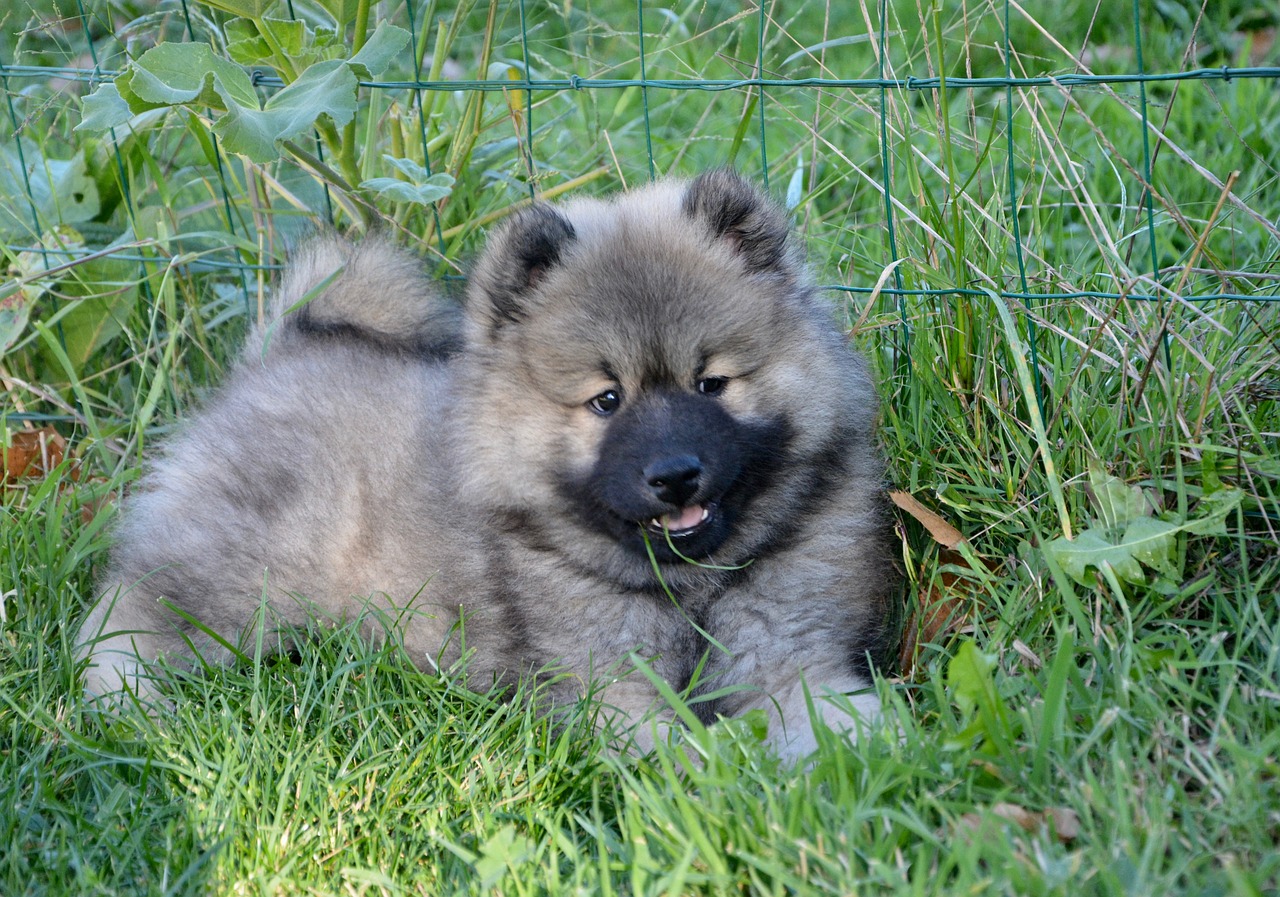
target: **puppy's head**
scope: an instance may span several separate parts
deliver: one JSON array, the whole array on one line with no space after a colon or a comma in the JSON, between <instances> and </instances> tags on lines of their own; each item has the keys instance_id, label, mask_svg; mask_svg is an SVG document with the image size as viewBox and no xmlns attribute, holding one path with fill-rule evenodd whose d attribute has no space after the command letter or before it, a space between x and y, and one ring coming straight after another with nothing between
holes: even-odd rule
<instances>
[{"instance_id":1,"label":"puppy's head","mask_svg":"<svg viewBox=\"0 0 1280 897\"><path fill-rule=\"evenodd\" d=\"M690 182L664 181L609 202L579 201L560 207L536 206L519 214L494 236L471 280L467 301L469 337L463 399L467 450L473 457L469 487L494 505L517 511L551 543L599 559L623 578L648 577L650 549L661 560L740 560L797 526L806 494L794 469L830 452L852 423L845 402L865 401L866 381L819 304L789 237L785 216L763 193L730 172L716 170Z\"/></svg>"}]
</instances>

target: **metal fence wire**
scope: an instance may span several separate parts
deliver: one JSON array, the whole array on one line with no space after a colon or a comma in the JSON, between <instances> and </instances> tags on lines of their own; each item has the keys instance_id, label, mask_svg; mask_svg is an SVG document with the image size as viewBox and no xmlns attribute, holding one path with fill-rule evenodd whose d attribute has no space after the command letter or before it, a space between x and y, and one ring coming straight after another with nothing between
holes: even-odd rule
<instances>
[{"instance_id":1,"label":"metal fence wire","mask_svg":"<svg viewBox=\"0 0 1280 897\"><path fill-rule=\"evenodd\" d=\"M124 325L102 311L125 294L145 308L161 304L178 276L212 323L253 309L289 235L319 217L344 225L381 219L438 255L444 276L465 276L466 259L482 229L524 201L730 164L765 181L796 214L828 285L905 322L907 305L1007 299L1024 306L1034 327L1038 310L1084 301L1097 308L1155 301L1193 315L1205 303L1268 302L1280 298L1277 138L1258 111L1276 107L1280 69L1265 44L1277 16L1264 5L1234 4L1234 30L1209 35L1208 5L1190 2L1025 8L1012 0L954 3L775 4L689 3L682 6L521 2L304 2L75 0L75 9L28 1L4 14L0 50L0 229L10 276L0 295L0 348L30 347L33 315L49 320L68 355L92 352ZM356 68L351 97L305 92L292 113L305 119L310 98L343 110L246 152L212 62L208 71L156 73L139 67L146 51L163 42L208 45L211 58L244 72L265 114L286 90L383 39L376 24L408 35L387 57ZM201 88L187 98L117 112L107 127L85 127L105 85L135 91L145 74L170 87L196 76ZM1160 18L1158 47L1147 34Z\"/></svg>"}]
</instances>

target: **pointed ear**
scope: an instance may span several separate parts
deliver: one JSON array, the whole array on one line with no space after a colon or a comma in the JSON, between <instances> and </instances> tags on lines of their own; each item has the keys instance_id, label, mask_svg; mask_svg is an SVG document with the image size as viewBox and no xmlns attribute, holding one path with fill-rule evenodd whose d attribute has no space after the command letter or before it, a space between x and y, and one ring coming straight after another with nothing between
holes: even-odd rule
<instances>
[{"instance_id":1,"label":"pointed ear","mask_svg":"<svg viewBox=\"0 0 1280 897\"><path fill-rule=\"evenodd\" d=\"M500 229L490 237L470 279L466 303L468 312L485 320L491 333L507 324L520 322L526 316L528 296L547 271L560 263L563 249L576 238L574 229L568 220L548 205L534 205L517 213Z\"/></svg>"},{"instance_id":2,"label":"pointed ear","mask_svg":"<svg viewBox=\"0 0 1280 897\"><path fill-rule=\"evenodd\" d=\"M785 214L762 191L728 168L705 172L690 183L683 198L682 209L685 215L704 224L715 238L728 242L743 259L749 270L788 273L795 269L796 263L789 246L789 226Z\"/></svg>"}]
</instances>

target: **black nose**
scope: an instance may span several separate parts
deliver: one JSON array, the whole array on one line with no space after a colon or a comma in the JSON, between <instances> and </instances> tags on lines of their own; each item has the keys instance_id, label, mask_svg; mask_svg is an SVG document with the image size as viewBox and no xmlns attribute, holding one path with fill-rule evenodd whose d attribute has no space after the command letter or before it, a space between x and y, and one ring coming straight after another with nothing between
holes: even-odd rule
<instances>
[{"instance_id":1,"label":"black nose","mask_svg":"<svg viewBox=\"0 0 1280 897\"><path fill-rule=\"evenodd\" d=\"M665 503L679 507L685 507L698 489L703 467L698 457L693 455L679 455L655 460L644 469L644 476L654 495Z\"/></svg>"}]
</instances>

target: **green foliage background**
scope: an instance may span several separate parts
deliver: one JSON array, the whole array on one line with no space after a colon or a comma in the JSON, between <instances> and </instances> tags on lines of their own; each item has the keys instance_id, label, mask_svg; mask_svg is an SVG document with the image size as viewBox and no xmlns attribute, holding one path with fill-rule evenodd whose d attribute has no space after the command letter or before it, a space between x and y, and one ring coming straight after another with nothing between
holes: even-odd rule
<instances>
[{"instance_id":1,"label":"green foliage background","mask_svg":"<svg viewBox=\"0 0 1280 897\"><path fill-rule=\"evenodd\" d=\"M47 425L69 440L74 461L5 483L0 510L0 892L26 893L1152 893L1271 894L1280 889L1280 538L1279 216L1280 72L1274 6L1249 0L1136 2L779 4L304 0L78 0L75 5L22 0L0 11L0 235L8 274L0 287L0 368L4 445ZM583 709L561 726L415 671L392 647L319 627L300 657L177 682L169 714L100 716L80 701L72 639L106 546L115 498L136 478L146 451L216 382L294 238L319 223L393 229L454 284L490 226L530 198L601 192L726 163L766 182L791 211L814 266L880 376L893 483L948 519L968 540L944 552L912 517L901 519L905 621L922 645L879 682L889 721L853 746L828 738L808 769L784 770L761 748L751 720L721 723L641 762L608 754ZM941 596L954 625L928 626L927 605Z\"/></svg>"}]
</instances>

